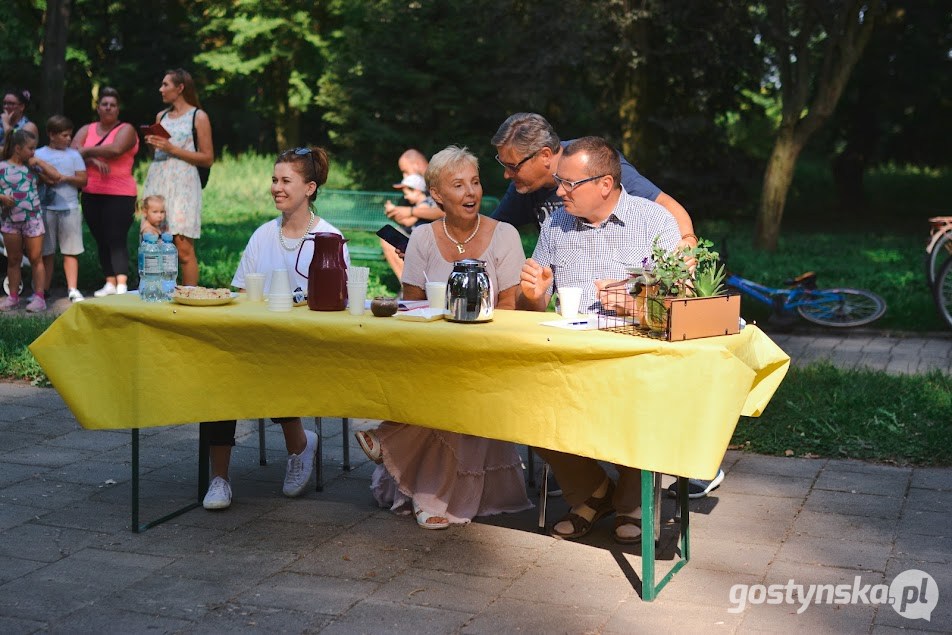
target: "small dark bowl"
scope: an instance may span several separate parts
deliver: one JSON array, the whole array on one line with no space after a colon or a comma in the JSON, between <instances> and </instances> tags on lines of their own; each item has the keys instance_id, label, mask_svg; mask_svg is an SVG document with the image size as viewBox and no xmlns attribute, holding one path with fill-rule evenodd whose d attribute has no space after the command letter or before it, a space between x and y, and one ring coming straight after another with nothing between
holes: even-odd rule
<instances>
[{"instance_id":1,"label":"small dark bowl","mask_svg":"<svg viewBox=\"0 0 952 635\"><path fill-rule=\"evenodd\" d=\"M380 296L373 299L371 303L371 311L375 317L389 317L394 315L398 309L398 302L397 298L385 297Z\"/></svg>"}]
</instances>

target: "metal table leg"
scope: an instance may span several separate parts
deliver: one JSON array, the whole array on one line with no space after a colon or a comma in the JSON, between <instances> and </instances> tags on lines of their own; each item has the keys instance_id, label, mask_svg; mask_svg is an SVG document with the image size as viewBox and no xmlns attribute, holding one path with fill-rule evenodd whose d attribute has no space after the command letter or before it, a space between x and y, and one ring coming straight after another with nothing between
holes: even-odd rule
<instances>
[{"instance_id":1,"label":"metal table leg","mask_svg":"<svg viewBox=\"0 0 952 635\"><path fill-rule=\"evenodd\" d=\"M350 444L349 423L349 418L342 418L342 430L343 460L342 469L346 472L351 470L349 444Z\"/></svg>"},{"instance_id":2,"label":"metal table leg","mask_svg":"<svg viewBox=\"0 0 952 635\"><path fill-rule=\"evenodd\" d=\"M141 524L139 518L140 487L139 458L140 441L138 428L132 428L132 489L131 493L132 501L132 509L131 528L134 533L140 533L185 513L202 505L202 501L209 484L209 445L204 426L200 426L199 442L198 479L198 488L196 501L157 519Z\"/></svg>"},{"instance_id":3,"label":"metal table leg","mask_svg":"<svg viewBox=\"0 0 952 635\"><path fill-rule=\"evenodd\" d=\"M267 466L265 431L265 422L263 418L258 418L259 458L259 466Z\"/></svg>"},{"instance_id":4,"label":"metal table leg","mask_svg":"<svg viewBox=\"0 0 952 635\"><path fill-rule=\"evenodd\" d=\"M652 602L661 590L671 579L689 560L689 514L687 488L688 478L678 477L678 487L682 516L680 526L680 543L681 557L659 583L655 585L655 543L660 533L655 522L642 522L642 600ZM642 499L643 519L659 520L660 496L656 496L655 472L642 469Z\"/></svg>"}]
</instances>

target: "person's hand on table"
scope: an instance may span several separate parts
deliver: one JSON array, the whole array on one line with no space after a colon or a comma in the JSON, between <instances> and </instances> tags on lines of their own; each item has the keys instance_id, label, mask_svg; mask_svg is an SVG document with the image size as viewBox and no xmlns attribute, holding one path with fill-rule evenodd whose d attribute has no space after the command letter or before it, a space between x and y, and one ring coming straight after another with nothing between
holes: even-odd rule
<instances>
[{"instance_id":1,"label":"person's hand on table","mask_svg":"<svg viewBox=\"0 0 952 635\"><path fill-rule=\"evenodd\" d=\"M528 299L533 301L537 301L544 297L551 285L553 280L553 272L551 268L547 266L544 267L531 258L528 258L523 266L520 276L520 287L523 295Z\"/></svg>"},{"instance_id":2,"label":"person's hand on table","mask_svg":"<svg viewBox=\"0 0 952 635\"><path fill-rule=\"evenodd\" d=\"M628 292L627 284L629 279L625 278L620 280L607 279L594 281L599 301L603 309L613 311L619 316L632 314L634 311L634 299Z\"/></svg>"}]
</instances>

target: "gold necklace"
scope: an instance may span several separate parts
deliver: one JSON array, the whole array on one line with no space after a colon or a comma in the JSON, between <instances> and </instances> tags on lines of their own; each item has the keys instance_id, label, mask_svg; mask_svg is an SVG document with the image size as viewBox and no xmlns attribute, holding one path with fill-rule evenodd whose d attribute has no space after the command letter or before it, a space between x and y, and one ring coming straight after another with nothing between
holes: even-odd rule
<instances>
[{"instance_id":1,"label":"gold necklace","mask_svg":"<svg viewBox=\"0 0 952 635\"><path fill-rule=\"evenodd\" d=\"M279 229L279 242L284 249L288 251L294 251L300 246L311 229L316 216L313 211L311 211L309 221L304 233L296 241L293 245L288 244L283 233L284 220L282 219Z\"/></svg>"},{"instance_id":2,"label":"gold necklace","mask_svg":"<svg viewBox=\"0 0 952 635\"><path fill-rule=\"evenodd\" d=\"M448 239L455 244L459 254L463 254L465 251L464 246L472 240L477 234L479 230L481 218L477 214L477 222L474 230L464 241L458 241L450 235L445 218L443 220L443 226L444 232L447 238Z\"/></svg>"}]
</instances>

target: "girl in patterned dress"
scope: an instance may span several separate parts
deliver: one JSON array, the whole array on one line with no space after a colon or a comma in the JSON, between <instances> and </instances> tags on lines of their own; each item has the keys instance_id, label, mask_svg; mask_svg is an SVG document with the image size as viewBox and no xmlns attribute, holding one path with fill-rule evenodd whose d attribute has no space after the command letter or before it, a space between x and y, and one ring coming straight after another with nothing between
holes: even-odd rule
<instances>
[{"instance_id":1,"label":"girl in patterned dress","mask_svg":"<svg viewBox=\"0 0 952 635\"><path fill-rule=\"evenodd\" d=\"M32 281L34 295L26 307L27 311L34 312L46 310L46 304L44 295L45 271L42 255L43 238L45 231L38 192L37 175L33 168L46 174L46 180L52 183L58 182L62 177L51 165L34 158L37 140L34 134L24 129L19 129L7 135L3 148L3 160L0 164L0 229L8 257L7 272L10 294L0 302L0 311L8 311L18 307L22 275L21 268L23 253L27 254L32 270Z\"/></svg>"}]
</instances>

